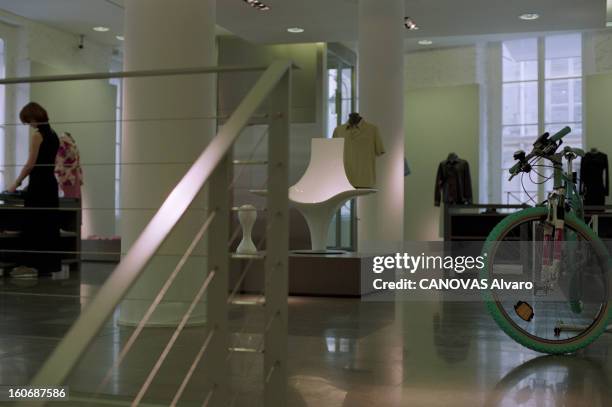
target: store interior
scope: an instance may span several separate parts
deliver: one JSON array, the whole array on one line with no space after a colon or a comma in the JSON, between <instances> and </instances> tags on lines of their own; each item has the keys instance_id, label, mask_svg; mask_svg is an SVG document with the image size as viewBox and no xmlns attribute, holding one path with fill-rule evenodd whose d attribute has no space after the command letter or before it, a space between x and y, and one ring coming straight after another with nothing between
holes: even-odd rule
<instances>
[{"instance_id":1,"label":"store interior","mask_svg":"<svg viewBox=\"0 0 612 407\"><path fill-rule=\"evenodd\" d=\"M287 245L284 343L286 359L270 370L262 349L269 336L264 304L270 289L268 263L257 259L270 243L272 185L269 159L274 117L268 101L255 109L233 144L228 216L228 275L227 325L231 358L210 361L228 372L221 397L209 371L194 362L203 341L209 335L211 312L202 299L178 340L172 336L187 299L208 276L200 271L216 236L207 236L183 256L215 198L204 186L145 271L61 382L70 387L73 405L208 405L241 406L607 406L612 401L612 335L605 331L593 344L570 354L547 355L520 345L502 331L481 302L452 302L437 292L427 301L375 300L364 276L373 256L423 244L481 243L508 216L549 199L553 184L550 167L508 180L518 150L530 151L540 134L572 128L561 144L585 151L573 164L588 223L607 248L612 248L612 202L607 155L612 154L612 1L608 0L517 2L471 0L458 2L389 1L402 18L374 0L263 1L188 0L174 9L160 0L149 7L144 0L0 0L0 77L19 79L0 83L0 251L0 386L27 386L120 264L158 209L217 134L233 131L233 115L271 63L291 60L287 162L277 166L287 173ZM20 120L20 109L33 100L46 108L52 128L75 138L83 174L80 198L59 197L62 270L45 277L13 278L11 272L21 255L17 225L25 213L9 190L28 158L32 128ZM127 359L122 352L166 277L170 279L177 261L185 271L145 327ZM116 74L121 72L216 66L225 68L211 76L202 72L132 79ZM166 364L155 365L172 340L177 341ZM93 80L65 80L59 76L97 74ZM278 399L268 395L268 382L283 388ZM184 389L181 381L186 371L195 377ZM185 401L171 404L179 387Z\"/></svg>"}]
</instances>

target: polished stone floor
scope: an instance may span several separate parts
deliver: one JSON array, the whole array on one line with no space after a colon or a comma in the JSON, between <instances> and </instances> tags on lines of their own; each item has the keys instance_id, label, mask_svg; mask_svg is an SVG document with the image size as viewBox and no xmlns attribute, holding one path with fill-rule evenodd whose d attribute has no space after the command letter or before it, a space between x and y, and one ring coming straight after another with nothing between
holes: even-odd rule
<instances>
[{"instance_id":1,"label":"polished stone floor","mask_svg":"<svg viewBox=\"0 0 612 407\"><path fill-rule=\"evenodd\" d=\"M418 302L388 303L364 302L358 299L340 299L292 297L289 306L289 407L445 406L612 406L612 357L607 357L612 345L612 334L605 335L587 349L576 355L555 357L543 356L521 347L499 330L479 303ZM0 385L23 385L30 380L109 273L110 265L89 263L65 280L42 279L35 284L0 278ZM91 396L119 353L132 329L118 326L114 317L101 332L68 381L73 402L55 404L80 406L127 405L124 401L134 397L172 334L169 329L146 329L119 369L112 373L96 402L92 402ZM185 329L144 397L144 405L168 405L208 332L206 327ZM232 353L227 363L231 377L231 406L260 406L264 378L261 353ZM230 315L233 347L258 350L264 324L262 307L233 306ZM206 354L202 363L195 371L178 406L201 405L211 390L207 380Z\"/></svg>"}]
</instances>

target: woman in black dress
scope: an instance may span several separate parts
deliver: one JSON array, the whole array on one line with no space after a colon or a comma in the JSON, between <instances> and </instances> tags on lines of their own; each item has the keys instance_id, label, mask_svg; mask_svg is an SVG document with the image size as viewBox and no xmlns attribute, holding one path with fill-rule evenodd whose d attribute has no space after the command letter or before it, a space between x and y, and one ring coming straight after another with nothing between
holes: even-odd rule
<instances>
[{"instance_id":1,"label":"woman in black dress","mask_svg":"<svg viewBox=\"0 0 612 407\"><path fill-rule=\"evenodd\" d=\"M26 212L24 218L22 247L25 252L21 262L22 266L12 271L11 276L40 275L48 275L53 272L60 271L61 261L58 255L50 252L57 251L59 247L59 226L57 209L59 205L58 186L54 173L55 161L59 145L58 137L49 124L49 119L46 110L37 103L31 102L20 111L20 119L24 124L28 124L35 130L31 138L29 156L27 162L8 192L13 192L21 185L25 178L29 177L29 181L24 204Z\"/></svg>"}]
</instances>

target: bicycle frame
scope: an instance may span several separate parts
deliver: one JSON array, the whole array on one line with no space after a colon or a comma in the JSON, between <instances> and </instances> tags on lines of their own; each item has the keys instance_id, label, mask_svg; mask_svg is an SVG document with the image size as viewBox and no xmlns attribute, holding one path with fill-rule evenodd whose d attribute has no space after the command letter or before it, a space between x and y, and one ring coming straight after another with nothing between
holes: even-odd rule
<instances>
[{"instance_id":1,"label":"bicycle frame","mask_svg":"<svg viewBox=\"0 0 612 407\"><path fill-rule=\"evenodd\" d=\"M569 210L577 215L577 217L584 220L584 208L582 199L579 194L573 172L573 162L577 157L576 153L570 152L560 153L555 155L553 163L554 171L554 190L562 190L562 194L565 199L565 203L569 204ZM568 168L566 173L563 169L562 159L564 155L568 162Z\"/></svg>"},{"instance_id":2,"label":"bicycle frame","mask_svg":"<svg viewBox=\"0 0 612 407\"><path fill-rule=\"evenodd\" d=\"M577 237L572 233L565 236L564 222L566 213L573 212L579 219L584 220L584 206L576 185L573 170L573 161L577 158L577 154L571 150L553 155L551 160L553 164L554 187L547 200L548 212L547 222L544 226L542 267L541 282L545 293L554 286L559 276L559 272L563 254L563 243L567 241L576 241ZM570 297L569 301L572 311L579 313L582 308L581 303L574 298L580 298L581 290L574 281L579 270L572 269L572 282L570 286ZM563 167L563 157L568 161L567 173ZM571 251L566 255L573 257Z\"/></svg>"}]
</instances>

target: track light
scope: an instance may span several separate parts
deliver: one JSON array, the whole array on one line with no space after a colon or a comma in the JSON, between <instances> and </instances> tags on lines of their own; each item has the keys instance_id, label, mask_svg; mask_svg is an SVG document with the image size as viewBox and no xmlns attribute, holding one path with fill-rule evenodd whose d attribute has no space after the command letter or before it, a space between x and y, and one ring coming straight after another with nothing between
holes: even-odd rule
<instances>
[{"instance_id":1,"label":"track light","mask_svg":"<svg viewBox=\"0 0 612 407\"><path fill-rule=\"evenodd\" d=\"M414 31L414 30L418 30L419 28L414 21L409 17L405 17L404 22L405 27L409 30Z\"/></svg>"},{"instance_id":2,"label":"track light","mask_svg":"<svg viewBox=\"0 0 612 407\"><path fill-rule=\"evenodd\" d=\"M260 11L269 11L270 9L270 7L262 2L263 1L255 0L242 0L246 3L252 7Z\"/></svg>"}]
</instances>

